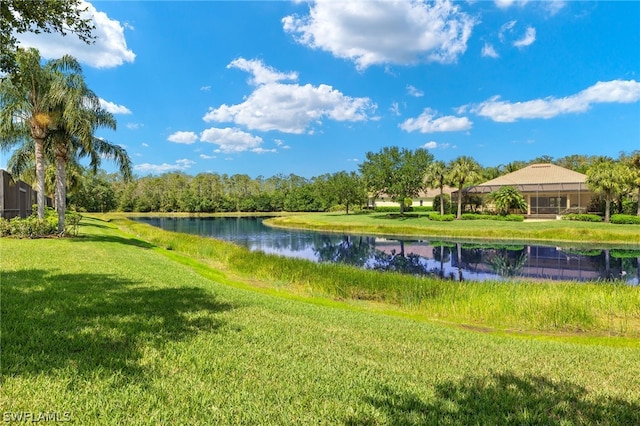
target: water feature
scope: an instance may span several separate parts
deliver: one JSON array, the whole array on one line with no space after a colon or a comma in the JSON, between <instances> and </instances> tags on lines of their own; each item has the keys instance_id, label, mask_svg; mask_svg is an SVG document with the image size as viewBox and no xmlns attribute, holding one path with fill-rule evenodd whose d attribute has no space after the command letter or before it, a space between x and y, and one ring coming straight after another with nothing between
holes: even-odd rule
<instances>
[{"instance_id":1,"label":"water feature","mask_svg":"<svg viewBox=\"0 0 640 426\"><path fill-rule=\"evenodd\" d=\"M517 278L556 280L596 281L619 279L636 286L640 281L640 249L619 248L611 247L606 248L564 245L556 246L532 245L521 243L446 241L433 238L409 237L405 238L353 235L273 228L264 225L259 217L221 218L155 218L134 219L167 230L204 236L230 241L256 251L306 259L318 262L344 263L364 268L424 275L432 275L455 280L469 280L474 281Z\"/></svg>"}]
</instances>

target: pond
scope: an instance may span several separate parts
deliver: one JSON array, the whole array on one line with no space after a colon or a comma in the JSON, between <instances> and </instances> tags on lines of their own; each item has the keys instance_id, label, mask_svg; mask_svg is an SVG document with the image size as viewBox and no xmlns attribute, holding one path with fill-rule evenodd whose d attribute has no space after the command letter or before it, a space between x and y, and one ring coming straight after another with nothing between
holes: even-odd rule
<instances>
[{"instance_id":1,"label":"pond","mask_svg":"<svg viewBox=\"0 0 640 426\"><path fill-rule=\"evenodd\" d=\"M261 222L265 218L255 217L217 218L134 218L139 221L167 230L215 238L232 242L252 250L321 262L343 263L369 269L400 272L418 275L438 276L446 279L475 281L520 278L552 280L598 281L619 279L631 285L638 285L640 278L640 249L606 247L608 248L563 245L559 246L531 245L523 243L503 243L471 241L447 241L425 237L388 237L326 233L303 230L294 230L268 227Z\"/></svg>"}]
</instances>

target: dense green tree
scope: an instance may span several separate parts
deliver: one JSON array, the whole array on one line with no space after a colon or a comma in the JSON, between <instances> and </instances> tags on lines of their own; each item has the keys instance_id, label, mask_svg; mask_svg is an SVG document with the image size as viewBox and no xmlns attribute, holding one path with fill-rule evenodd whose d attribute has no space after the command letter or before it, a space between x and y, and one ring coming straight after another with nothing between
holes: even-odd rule
<instances>
[{"instance_id":1,"label":"dense green tree","mask_svg":"<svg viewBox=\"0 0 640 426\"><path fill-rule=\"evenodd\" d=\"M349 214L349 205L363 205L366 199L366 193L362 180L358 174L354 172L347 173L346 171L340 171L329 176L326 182L326 198L332 202L345 206L346 214Z\"/></svg>"},{"instance_id":2,"label":"dense green tree","mask_svg":"<svg viewBox=\"0 0 640 426\"><path fill-rule=\"evenodd\" d=\"M448 171L445 162L437 160L431 163L428 167L426 173L426 187L440 190L439 191L439 200L440 214L444 216L444 211L446 202L442 202L444 199L444 187L447 183L447 175Z\"/></svg>"},{"instance_id":3,"label":"dense green tree","mask_svg":"<svg viewBox=\"0 0 640 426\"><path fill-rule=\"evenodd\" d=\"M476 182L480 177L480 166L473 158L466 156L460 156L449 163L448 168L447 181L458 189L457 204L457 219L460 219L462 215L462 203L463 195L462 191L466 185L470 185Z\"/></svg>"},{"instance_id":4,"label":"dense green tree","mask_svg":"<svg viewBox=\"0 0 640 426\"><path fill-rule=\"evenodd\" d=\"M635 188L637 205L636 208L636 215L640 217L640 150L635 150L630 155L622 154L620 160L624 163L630 168L631 174L632 187Z\"/></svg>"},{"instance_id":5,"label":"dense green tree","mask_svg":"<svg viewBox=\"0 0 640 426\"><path fill-rule=\"evenodd\" d=\"M75 34L81 40L86 43L91 43L95 38L92 33L94 26L91 19L82 17L82 13L87 11L88 6L83 4L82 0L1 0L0 5L0 71L8 73L14 72L17 67L16 59L17 43L16 34L28 32L38 33L45 32L55 32L65 35L69 33Z\"/></svg>"},{"instance_id":6,"label":"dense green tree","mask_svg":"<svg viewBox=\"0 0 640 426\"><path fill-rule=\"evenodd\" d=\"M397 147L386 147L377 153L367 152L366 159L359 167L367 190L377 196L382 193L386 194L395 202L400 203L400 213L404 214L404 199L417 196L425 186L425 179L427 168L433 160L433 155L423 148L412 151L405 148L401 149Z\"/></svg>"},{"instance_id":7,"label":"dense green tree","mask_svg":"<svg viewBox=\"0 0 640 426\"><path fill-rule=\"evenodd\" d=\"M595 159L595 157L593 157L582 155L575 154L559 158L553 162L554 164L580 173L586 174L586 172Z\"/></svg>"},{"instance_id":8,"label":"dense green tree","mask_svg":"<svg viewBox=\"0 0 640 426\"><path fill-rule=\"evenodd\" d=\"M630 190L633 179L633 174L630 168L625 164L620 162L616 162L611 159L601 159L593 164L587 171L587 184L592 191L603 198L605 202L605 222L610 222L611 203L618 197Z\"/></svg>"},{"instance_id":9,"label":"dense green tree","mask_svg":"<svg viewBox=\"0 0 640 426\"><path fill-rule=\"evenodd\" d=\"M85 171L80 183L79 188L70 195L69 199L70 205L72 205L78 210L84 210L90 212L106 212L114 210L118 207L115 191L113 183L113 178L109 177L103 170L97 172L89 171Z\"/></svg>"}]
</instances>

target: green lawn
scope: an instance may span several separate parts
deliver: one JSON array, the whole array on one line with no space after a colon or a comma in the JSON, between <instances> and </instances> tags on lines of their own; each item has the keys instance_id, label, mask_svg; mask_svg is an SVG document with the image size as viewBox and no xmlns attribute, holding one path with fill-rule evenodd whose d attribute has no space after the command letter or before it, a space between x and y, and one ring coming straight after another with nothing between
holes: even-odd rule
<instances>
[{"instance_id":1,"label":"green lawn","mask_svg":"<svg viewBox=\"0 0 640 426\"><path fill-rule=\"evenodd\" d=\"M123 233L107 222L85 218L80 230L81 238L30 240L0 239L1 281L1 378L0 405L5 420L19 414L66 413L77 424L389 424L393 425L416 424L640 424L640 355L636 345L588 344L462 329L392 313L381 314L346 303L284 295L249 280L222 268L227 259L214 259L203 253L188 255L179 247L168 247ZM209 268L218 261L222 269Z\"/></svg>"},{"instance_id":2,"label":"green lawn","mask_svg":"<svg viewBox=\"0 0 640 426\"><path fill-rule=\"evenodd\" d=\"M346 232L373 234L387 234L447 238L471 238L505 240L543 241L621 244L640 246L640 225L617 225L605 223L596 223L556 220L529 222L510 222L479 220L464 220L448 222L429 221L424 213L400 218L384 213L353 214L347 215L343 213L318 213L316 214L302 214L269 219L265 223L275 226Z\"/></svg>"}]
</instances>

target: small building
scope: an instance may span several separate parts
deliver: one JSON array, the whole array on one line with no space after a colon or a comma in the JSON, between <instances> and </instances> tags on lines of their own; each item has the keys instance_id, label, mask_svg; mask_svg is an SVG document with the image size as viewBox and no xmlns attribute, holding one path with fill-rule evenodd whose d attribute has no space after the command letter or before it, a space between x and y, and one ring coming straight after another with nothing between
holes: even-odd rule
<instances>
[{"instance_id":1,"label":"small building","mask_svg":"<svg viewBox=\"0 0 640 426\"><path fill-rule=\"evenodd\" d=\"M412 207L423 206L433 207L433 201L440 193L440 189L432 189L430 188L426 190L420 191L418 195L412 198ZM380 207L391 206L398 207L400 203L392 201L390 196L386 194L380 194L377 198L369 200L369 206L374 207ZM443 189L443 194L451 196L451 193L456 189L446 186Z\"/></svg>"},{"instance_id":2,"label":"small building","mask_svg":"<svg viewBox=\"0 0 640 426\"><path fill-rule=\"evenodd\" d=\"M586 175L549 163L530 165L521 169L478 185L468 187L462 190L463 195L479 195L483 196L507 186L515 187L524 197L527 204L527 216L534 217L548 217L570 213L582 213L586 212L594 194L589 189L586 183ZM454 197L458 195L456 190Z\"/></svg>"},{"instance_id":3,"label":"small building","mask_svg":"<svg viewBox=\"0 0 640 426\"><path fill-rule=\"evenodd\" d=\"M32 207L36 202L36 191L31 188L28 184L20 180L15 181L11 175L6 171L0 169L0 217L7 219L15 217L25 218L32 214Z\"/></svg>"}]
</instances>

